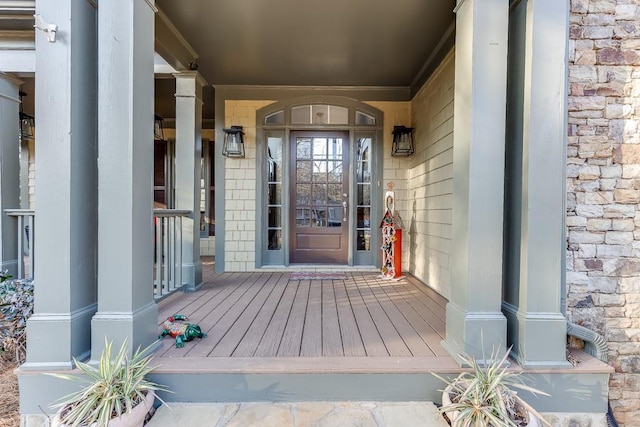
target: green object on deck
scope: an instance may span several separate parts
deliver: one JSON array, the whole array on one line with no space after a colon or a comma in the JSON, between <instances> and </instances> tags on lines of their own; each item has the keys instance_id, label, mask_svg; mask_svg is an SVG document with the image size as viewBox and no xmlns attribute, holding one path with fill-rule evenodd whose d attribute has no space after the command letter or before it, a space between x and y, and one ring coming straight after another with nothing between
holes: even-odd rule
<instances>
[{"instance_id":1,"label":"green object on deck","mask_svg":"<svg viewBox=\"0 0 640 427\"><path fill-rule=\"evenodd\" d=\"M204 334L198 324L186 323L184 321L188 320L187 316L179 314L174 314L162 323L163 329L161 333L158 337L159 340L168 335L175 338L175 344L177 348L184 347L184 342L191 341L196 338L203 338L207 336L205 332Z\"/></svg>"}]
</instances>

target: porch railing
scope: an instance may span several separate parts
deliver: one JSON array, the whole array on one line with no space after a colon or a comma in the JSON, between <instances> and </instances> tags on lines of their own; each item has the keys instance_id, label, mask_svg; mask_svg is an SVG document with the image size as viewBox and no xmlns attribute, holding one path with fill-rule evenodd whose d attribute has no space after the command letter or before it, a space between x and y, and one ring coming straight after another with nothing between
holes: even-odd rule
<instances>
[{"instance_id":1,"label":"porch railing","mask_svg":"<svg viewBox=\"0 0 640 427\"><path fill-rule=\"evenodd\" d=\"M154 244L154 294L156 298L163 297L183 286L182 277L182 220L192 213L188 210L164 209L154 209L154 223L155 227ZM34 272L35 260L34 256L35 238L35 230L34 225L35 211L28 209L4 209L6 215L16 220L17 245L17 279L34 278Z\"/></svg>"},{"instance_id":2,"label":"porch railing","mask_svg":"<svg viewBox=\"0 0 640 427\"><path fill-rule=\"evenodd\" d=\"M166 209L154 209L155 241L154 293L155 297L158 298L165 296L183 286L182 275L182 263L183 259L182 248L182 223L184 218L192 213L188 210Z\"/></svg>"},{"instance_id":3,"label":"porch railing","mask_svg":"<svg viewBox=\"0 0 640 427\"><path fill-rule=\"evenodd\" d=\"M35 211L30 209L4 209L5 214L12 218L16 218L17 246L17 279L34 278L34 256L35 234L34 221Z\"/></svg>"}]
</instances>

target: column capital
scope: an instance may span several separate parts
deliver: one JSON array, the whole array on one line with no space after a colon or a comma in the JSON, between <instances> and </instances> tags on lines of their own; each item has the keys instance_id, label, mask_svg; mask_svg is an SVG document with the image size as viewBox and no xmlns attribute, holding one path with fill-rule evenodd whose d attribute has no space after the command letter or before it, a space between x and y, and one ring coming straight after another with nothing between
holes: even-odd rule
<instances>
[{"instance_id":1,"label":"column capital","mask_svg":"<svg viewBox=\"0 0 640 427\"><path fill-rule=\"evenodd\" d=\"M194 79L200 86L204 86L208 84L207 82L198 71L192 70L187 70L183 71L180 71L172 74L176 80L181 79Z\"/></svg>"}]
</instances>

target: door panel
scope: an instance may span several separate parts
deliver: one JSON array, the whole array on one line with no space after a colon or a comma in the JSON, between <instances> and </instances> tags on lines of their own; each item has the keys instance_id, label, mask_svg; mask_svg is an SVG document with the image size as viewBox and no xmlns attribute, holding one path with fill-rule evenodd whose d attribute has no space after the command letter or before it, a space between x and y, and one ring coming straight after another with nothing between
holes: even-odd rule
<instances>
[{"instance_id":1,"label":"door panel","mask_svg":"<svg viewBox=\"0 0 640 427\"><path fill-rule=\"evenodd\" d=\"M348 260L348 178L349 162L349 132L321 131L292 131L291 136L291 208L290 212L291 236L290 263L329 263L346 264Z\"/></svg>"}]
</instances>

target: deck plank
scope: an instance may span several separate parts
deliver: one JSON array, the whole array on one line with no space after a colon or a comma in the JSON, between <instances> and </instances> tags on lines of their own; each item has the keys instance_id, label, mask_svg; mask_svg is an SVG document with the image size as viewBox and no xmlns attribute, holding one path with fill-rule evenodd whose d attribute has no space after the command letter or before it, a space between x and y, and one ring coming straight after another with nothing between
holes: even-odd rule
<instances>
[{"instance_id":1,"label":"deck plank","mask_svg":"<svg viewBox=\"0 0 640 427\"><path fill-rule=\"evenodd\" d=\"M323 356L343 356L344 354L336 303L332 280L322 280L322 322Z\"/></svg>"},{"instance_id":2,"label":"deck plank","mask_svg":"<svg viewBox=\"0 0 640 427\"><path fill-rule=\"evenodd\" d=\"M277 352L277 356L299 356L301 348L304 325L304 321L306 314L310 288L310 280L302 280L299 284L289 317L283 335L280 345Z\"/></svg>"},{"instance_id":3,"label":"deck plank","mask_svg":"<svg viewBox=\"0 0 640 427\"><path fill-rule=\"evenodd\" d=\"M290 273L285 274L288 281L286 288L279 302L266 330L259 343L254 354L255 357L275 357L281 341L297 290L299 281L289 281Z\"/></svg>"},{"instance_id":4,"label":"deck plank","mask_svg":"<svg viewBox=\"0 0 640 427\"><path fill-rule=\"evenodd\" d=\"M394 283L385 283L379 280L368 279L367 282L372 292L402 338L405 344L409 349L412 356L434 356L435 354L425 342L410 322L405 317L403 313L395 303L396 299L401 298Z\"/></svg>"},{"instance_id":5,"label":"deck plank","mask_svg":"<svg viewBox=\"0 0 640 427\"><path fill-rule=\"evenodd\" d=\"M289 360L301 357L310 359L331 358L326 360L393 357L410 358L450 357L441 345L445 332L445 311L447 300L413 276L406 274L398 281L391 281L372 272L358 271L347 272L346 280L291 281L289 272L214 273L213 264L210 260L203 268L204 285L194 293L179 292L158 302L158 325L175 313L186 314L191 322L200 324L209 337L187 343L184 349L174 349L174 340L166 338L155 357L168 358L199 358L215 357L221 360L273 358Z\"/></svg>"},{"instance_id":6,"label":"deck plank","mask_svg":"<svg viewBox=\"0 0 640 427\"><path fill-rule=\"evenodd\" d=\"M347 294L344 280L333 280L334 291L337 305L339 322L344 352L344 356L366 356L366 353L361 335L357 323L355 319L354 312Z\"/></svg>"},{"instance_id":7,"label":"deck plank","mask_svg":"<svg viewBox=\"0 0 640 427\"><path fill-rule=\"evenodd\" d=\"M251 291L253 285L259 277L259 276L250 273L246 273L239 276L242 281L238 284L239 281L234 281L234 286L230 292L226 292L219 294L208 303L198 309L191 318L194 323L198 323L204 333L210 334L211 330L224 316L229 311L233 308L237 301L241 299L245 294ZM176 357L182 355L192 357L196 355L204 355L210 351L209 344L203 344L208 349L205 354L201 350L192 355L191 353L205 342L210 342L209 335L207 338L197 339L191 342L182 349L178 349L174 348L167 351L164 355Z\"/></svg>"},{"instance_id":8,"label":"deck plank","mask_svg":"<svg viewBox=\"0 0 640 427\"><path fill-rule=\"evenodd\" d=\"M445 311L431 298L424 293L412 283L408 283L401 281L397 285L407 291L407 293L403 295L405 299L424 320L437 332L441 339L445 339L446 331L444 316Z\"/></svg>"},{"instance_id":9,"label":"deck plank","mask_svg":"<svg viewBox=\"0 0 640 427\"><path fill-rule=\"evenodd\" d=\"M407 346L391 321L379 303L368 285L365 277L361 277L356 280L358 289L385 344L391 356L411 356L411 352Z\"/></svg>"},{"instance_id":10,"label":"deck plank","mask_svg":"<svg viewBox=\"0 0 640 427\"><path fill-rule=\"evenodd\" d=\"M360 293L357 288L356 280L361 280L362 275L356 276L355 274L347 278L344 283L346 290L362 340L367 356L389 356L389 353L379 333Z\"/></svg>"},{"instance_id":11,"label":"deck plank","mask_svg":"<svg viewBox=\"0 0 640 427\"><path fill-rule=\"evenodd\" d=\"M310 284L309 299L305 318L300 355L305 357L322 356L322 284L321 280L312 280Z\"/></svg>"},{"instance_id":12,"label":"deck plank","mask_svg":"<svg viewBox=\"0 0 640 427\"><path fill-rule=\"evenodd\" d=\"M209 354L212 357L230 357L254 321L257 315L276 285L279 275L269 274L266 282L229 329L223 337ZM253 286L259 286L257 281Z\"/></svg>"},{"instance_id":13,"label":"deck plank","mask_svg":"<svg viewBox=\"0 0 640 427\"><path fill-rule=\"evenodd\" d=\"M233 357L248 357L253 356L273 316L277 306L288 284L288 274L278 273L276 285L261 308L254 321L238 346L232 354Z\"/></svg>"},{"instance_id":14,"label":"deck plank","mask_svg":"<svg viewBox=\"0 0 640 427\"><path fill-rule=\"evenodd\" d=\"M205 285L197 291L193 292L177 292L158 303L159 315L159 326L167 318L175 314L184 314L189 310L193 311L194 307L198 307L198 303L204 303L203 298L211 298L224 289L230 280L232 273L219 273L214 276L217 279L226 284L218 287L212 283L207 281Z\"/></svg>"},{"instance_id":15,"label":"deck plank","mask_svg":"<svg viewBox=\"0 0 640 427\"><path fill-rule=\"evenodd\" d=\"M214 316L210 313L207 317L207 323L213 323L213 326L206 331L208 336L191 349L189 352L189 357L208 356L223 338L265 285L271 276L271 273L253 273L252 279L248 281L248 289L240 298L236 300L230 308L221 316Z\"/></svg>"},{"instance_id":16,"label":"deck plank","mask_svg":"<svg viewBox=\"0 0 640 427\"><path fill-rule=\"evenodd\" d=\"M210 287L203 291L204 295L191 306L181 314L187 315L191 322L200 325L201 329L206 332L209 326L205 320L206 316L212 312L222 313L228 310L228 298L234 298L234 294L240 294L247 291L246 283L252 276L248 273L243 273L231 277L229 281L224 283L220 292L216 292ZM172 356L174 357L185 356L185 349L176 350L172 342L169 338L165 338L165 342L162 349L157 352L161 356ZM189 348L199 344L197 340L189 343Z\"/></svg>"}]
</instances>

